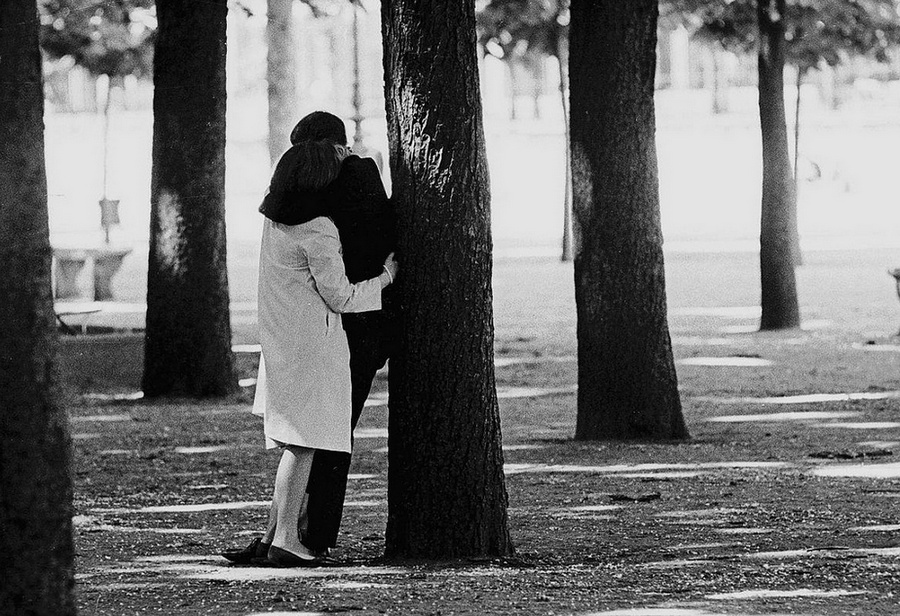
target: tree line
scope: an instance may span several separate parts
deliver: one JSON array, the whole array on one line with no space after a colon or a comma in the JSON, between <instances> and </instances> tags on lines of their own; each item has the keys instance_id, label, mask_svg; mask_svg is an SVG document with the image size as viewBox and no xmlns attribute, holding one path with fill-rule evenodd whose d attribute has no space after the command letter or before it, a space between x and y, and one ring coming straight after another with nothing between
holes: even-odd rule
<instances>
[{"instance_id":1,"label":"tree line","mask_svg":"<svg viewBox=\"0 0 900 616\"><path fill-rule=\"evenodd\" d=\"M469 0L383 0L381 10L390 162L404 270L398 284L405 324L391 361L387 555L394 559L499 556L512 554L494 368L491 276L490 197L479 88L475 5ZM671 441L689 438L681 407L667 322L655 137L654 86L658 0L572 0L566 25L571 107L569 111L579 384L576 438ZM64 405L56 389L56 335L51 294L38 15L34 0L5 0L0 6L0 245L0 283L4 329L0 327L0 523L23 532L1 532L3 552L16 557L0 559L0 613L73 614L71 446ZM230 330L224 218L225 74L227 0L196 2L157 0L153 41L154 118L144 391L146 396L224 396L236 389ZM786 155L767 161L763 211L770 211L777 241L771 248L779 294L795 297L783 202L791 177ZM757 0L761 75L774 90L783 66L785 0ZM784 113L760 95L760 114L778 152L786 152ZM771 322L763 311L763 327L787 327L798 323L779 298ZM90 10L104 10L109 3L93 2Z\"/></svg>"}]
</instances>

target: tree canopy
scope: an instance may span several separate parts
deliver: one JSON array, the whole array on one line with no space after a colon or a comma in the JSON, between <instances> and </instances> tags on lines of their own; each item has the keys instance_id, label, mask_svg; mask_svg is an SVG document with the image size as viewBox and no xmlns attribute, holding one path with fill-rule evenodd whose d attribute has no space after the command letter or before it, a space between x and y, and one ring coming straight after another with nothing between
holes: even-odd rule
<instances>
[{"instance_id":1,"label":"tree canopy","mask_svg":"<svg viewBox=\"0 0 900 616\"><path fill-rule=\"evenodd\" d=\"M833 66L852 56L863 56L886 62L890 48L900 45L900 3L896 0L794 0L788 3L788 19L786 30L788 62L806 71L824 62ZM500 57L521 57L529 53L555 55L558 37L567 35L569 15L569 0L489 0L480 7L478 15L479 40L490 54ZM755 0L660 0L660 17L663 24L683 24L698 37L721 45L732 52L745 53L755 48L758 35Z\"/></svg>"},{"instance_id":2,"label":"tree canopy","mask_svg":"<svg viewBox=\"0 0 900 616\"><path fill-rule=\"evenodd\" d=\"M112 78L119 78L129 75L143 77L151 75L154 42L157 25L154 0L41 0L39 4L41 19L40 33L42 49L52 58L71 57L75 63L95 75L106 75Z\"/></svg>"},{"instance_id":3,"label":"tree canopy","mask_svg":"<svg viewBox=\"0 0 900 616\"><path fill-rule=\"evenodd\" d=\"M823 62L833 66L852 56L868 57L882 62L888 60L890 49L900 44L900 4L895 0L795 0L787 3L787 19L785 24L786 60L804 71L817 67ZM679 20L693 30L695 36L718 43L728 50L743 53L756 48L758 36L755 0L735 0L727 3L709 0L664 0L660 9L668 20Z\"/></svg>"},{"instance_id":4,"label":"tree canopy","mask_svg":"<svg viewBox=\"0 0 900 616\"><path fill-rule=\"evenodd\" d=\"M569 0L490 0L478 8L477 23L479 41L489 54L502 58L518 58L534 53L542 55L557 55L559 37L567 36L569 17Z\"/></svg>"}]
</instances>

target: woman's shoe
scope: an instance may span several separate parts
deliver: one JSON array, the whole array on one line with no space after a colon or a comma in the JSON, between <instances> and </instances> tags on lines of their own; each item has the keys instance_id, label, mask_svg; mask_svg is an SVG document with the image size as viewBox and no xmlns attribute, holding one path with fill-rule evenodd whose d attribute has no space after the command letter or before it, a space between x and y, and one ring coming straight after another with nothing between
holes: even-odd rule
<instances>
[{"instance_id":1,"label":"woman's shoe","mask_svg":"<svg viewBox=\"0 0 900 616\"><path fill-rule=\"evenodd\" d=\"M246 547L242 549L228 550L224 551L220 555L235 564L251 564L252 559L257 558L265 558L272 544L262 542L262 538L256 538Z\"/></svg>"},{"instance_id":2,"label":"woman's shoe","mask_svg":"<svg viewBox=\"0 0 900 616\"><path fill-rule=\"evenodd\" d=\"M304 557L279 547L273 545L268 548L268 561L279 567L316 567L320 565L319 559L312 556L308 557Z\"/></svg>"}]
</instances>

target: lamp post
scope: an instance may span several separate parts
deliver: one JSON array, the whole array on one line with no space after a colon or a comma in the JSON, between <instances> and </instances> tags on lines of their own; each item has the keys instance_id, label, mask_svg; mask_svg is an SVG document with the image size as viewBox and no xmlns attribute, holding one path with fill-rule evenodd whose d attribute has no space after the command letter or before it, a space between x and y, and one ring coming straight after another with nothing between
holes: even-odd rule
<instances>
[{"instance_id":1,"label":"lamp post","mask_svg":"<svg viewBox=\"0 0 900 616\"><path fill-rule=\"evenodd\" d=\"M112 227L120 223L119 214L119 200L109 199L107 194L108 184L110 117L113 89L113 75L107 75L103 113L103 173L102 196L99 202L100 210L100 219L106 245L110 243L110 231Z\"/></svg>"},{"instance_id":2,"label":"lamp post","mask_svg":"<svg viewBox=\"0 0 900 616\"><path fill-rule=\"evenodd\" d=\"M351 0L352 14L353 63L353 81L352 100L353 114L352 118L355 127L353 139L354 148L361 154L365 149L363 138L362 123L364 119L361 112L362 103L360 81L360 40L359 21L358 10L359 12L358 0Z\"/></svg>"}]
</instances>

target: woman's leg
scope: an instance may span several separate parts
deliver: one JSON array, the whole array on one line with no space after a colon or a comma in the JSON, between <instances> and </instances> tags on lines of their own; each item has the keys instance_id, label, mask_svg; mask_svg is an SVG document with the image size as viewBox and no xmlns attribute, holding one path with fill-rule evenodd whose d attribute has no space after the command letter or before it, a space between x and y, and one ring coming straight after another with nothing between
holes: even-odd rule
<instances>
[{"instance_id":1,"label":"woman's leg","mask_svg":"<svg viewBox=\"0 0 900 616\"><path fill-rule=\"evenodd\" d=\"M275 511L275 525L272 541L273 545L303 557L312 557L315 555L301 543L297 530L297 524L303 506L314 450L309 448L294 446L285 446L277 472L273 500L273 507Z\"/></svg>"},{"instance_id":2,"label":"woman's leg","mask_svg":"<svg viewBox=\"0 0 900 616\"><path fill-rule=\"evenodd\" d=\"M274 537L277 519L277 510L275 501L273 496L273 499L269 509L269 513L267 526L267 530L262 538L262 543L271 544Z\"/></svg>"}]
</instances>

